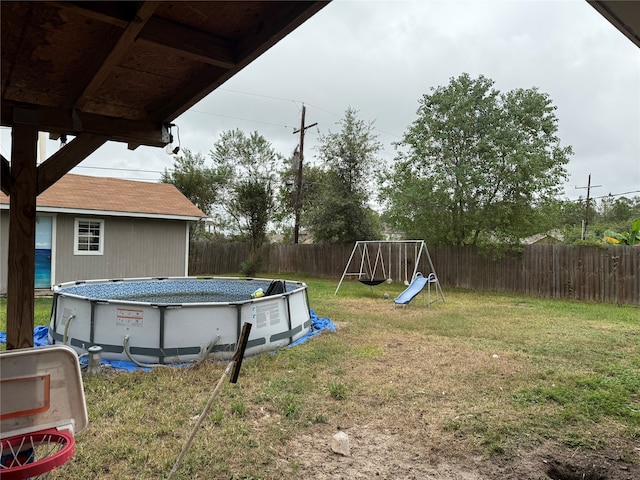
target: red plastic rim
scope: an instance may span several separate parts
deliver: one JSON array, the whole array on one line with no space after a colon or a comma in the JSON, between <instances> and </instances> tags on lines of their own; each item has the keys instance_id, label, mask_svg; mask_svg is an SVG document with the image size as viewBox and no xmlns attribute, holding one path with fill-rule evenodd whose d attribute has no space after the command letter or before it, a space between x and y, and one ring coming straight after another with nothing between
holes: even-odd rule
<instances>
[{"instance_id":1,"label":"red plastic rim","mask_svg":"<svg viewBox=\"0 0 640 480\"><path fill-rule=\"evenodd\" d=\"M9 455L18 451L40 445L57 443L62 446L59 450L52 454L40 459L36 458L33 462L21 465L9 466L0 466L0 475L3 480L20 480L25 479L46 473L68 461L75 454L75 439L72 433L67 430L57 430L56 428L11 437L0 440L2 456Z\"/></svg>"}]
</instances>

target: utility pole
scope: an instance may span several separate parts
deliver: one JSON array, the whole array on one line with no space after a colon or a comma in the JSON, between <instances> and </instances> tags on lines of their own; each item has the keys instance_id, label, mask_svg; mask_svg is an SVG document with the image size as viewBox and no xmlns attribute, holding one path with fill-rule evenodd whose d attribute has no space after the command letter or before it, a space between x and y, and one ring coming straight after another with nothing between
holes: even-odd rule
<instances>
[{"instance_id":1,"label":"utility pole","mask_svg":"<svg viewBox=\"0 0 640 480\"><path fill-rule=\"evenodd\" d=\"M597 185L591 186L591 174L589 174L588 179L588 185L585 187L574 187L577 189L582 189L586 188L587 190L586 204L585 219L583 225L581 239L585 241L587 231L589 215L590 199L590 192L591 188L601 187L603 185Z\"/></svg>"},{"instance_id":2,"label":"utility pole","mask_svg":"<svg viewBox=\"0 0 640 480\"><path fill-rule=\"evenodd\" d=\"M300 215L302 207L302 190L303 168L303 160L304 138L305 130L317 125L317 123L305 126L305 118L306 108L303 103L302 108L301 124L300 129L293 131L294 134L300 133L299 148L299 156L296 189L295 214L294 237L294 244L299 244L299 231Z\"/></svg>"}]
</instances>

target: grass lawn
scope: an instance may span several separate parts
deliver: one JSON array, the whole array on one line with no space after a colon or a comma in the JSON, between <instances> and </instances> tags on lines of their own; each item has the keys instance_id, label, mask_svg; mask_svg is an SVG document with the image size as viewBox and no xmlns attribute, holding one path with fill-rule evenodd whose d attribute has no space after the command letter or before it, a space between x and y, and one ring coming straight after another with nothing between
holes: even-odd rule
<instances>
[{"instance_id":1,"label":"grass lawn","mask_svg":"<svg viewBox=\"0 0 640 480\"><path fill-rule=\"evenodd\" d=\"M428 308L421 297L405 308L396 308L382 293L395 297L404 287L398 284L374 286L374 291L356 282L345 282L335 297L336 281L291 275L282 277L307 282L311 306L319 316L331 318L338 326L337 333L325 333L302 345L244 360L238 385L226 384L196 437L175 479L417 478L622 479L640 478L640 309L497 294L445 290L446 303L439 301ZM167 476L225 366L213 361L188 368L158 368L150 372L111 373L83 378L91 425L77 439L77 453L69 463L52 474L52 478L160 479ZM329 448L331 437L341 429L350 436L351 457L336 456ZM36 299L36 324L47 325L51 299ZM1 300L0 329L6 330L6 302Z\"/></svg>"}]
</instances>

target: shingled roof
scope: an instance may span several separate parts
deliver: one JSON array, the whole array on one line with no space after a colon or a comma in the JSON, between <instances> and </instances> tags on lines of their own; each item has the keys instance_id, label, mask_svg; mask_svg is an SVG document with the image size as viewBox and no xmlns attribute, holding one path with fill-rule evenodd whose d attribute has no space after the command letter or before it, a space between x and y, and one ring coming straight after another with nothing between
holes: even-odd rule
<instances>
[{"instance_id":1,"label":"shingled roof","mask_svg":"<svg viewBox=\"0 0 640 480\"><path fill-rule=\"evenodd\" d=\"M39 212L77 213L120 216L190 220L196 220L206 215L198 208L172 184L143 182L110 178L68 174L37 197L37 208ZM8 206L9 198L0 192L0 207Z\"/></svg>"}]
</instances>

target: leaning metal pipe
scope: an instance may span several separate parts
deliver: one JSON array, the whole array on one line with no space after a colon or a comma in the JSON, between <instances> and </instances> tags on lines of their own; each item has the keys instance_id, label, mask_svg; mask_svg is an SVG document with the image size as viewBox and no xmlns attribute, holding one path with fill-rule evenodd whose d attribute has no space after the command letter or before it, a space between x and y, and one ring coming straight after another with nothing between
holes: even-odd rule
<instances>
[{"instance_id":1,"label":"leaning metal pipe","mask_svg":"<svg viewBox=\"0 0 640 480\"><path fill-rule=\"evenodd\" d=\"M211 353L213 349L220 339L222 337L218 334L207 346L202 352L199 359L194 363L197 365L201 363L206 360Z\"/></svg>"},{"instance_id":2,"label":"leaning metal pipe","mask_svg":"<svg viewBox=\"0 0 640 480\"><path fill-rule=\"evenodd\" d=\"M63 338L63 344L67 345L68 333L70 327L71 321L71 320L75 318L75 314L71 314L66 320Z\"/></svg>"},{"instance_id":3,"label":"leaning metal pipe","mask_svg":"<svg viewBox=\"0 0 640 480\"><path fill-rule=\"evenodd\" d=\"M124 337L123 345L125 353L129 359L131 361L138 366L142 368L146 368L167 367L171 365L155 363L157 364L147 364L140 362L133 357L130 352L129 347L129 335Z\"/></svg>"}]
</instances>

